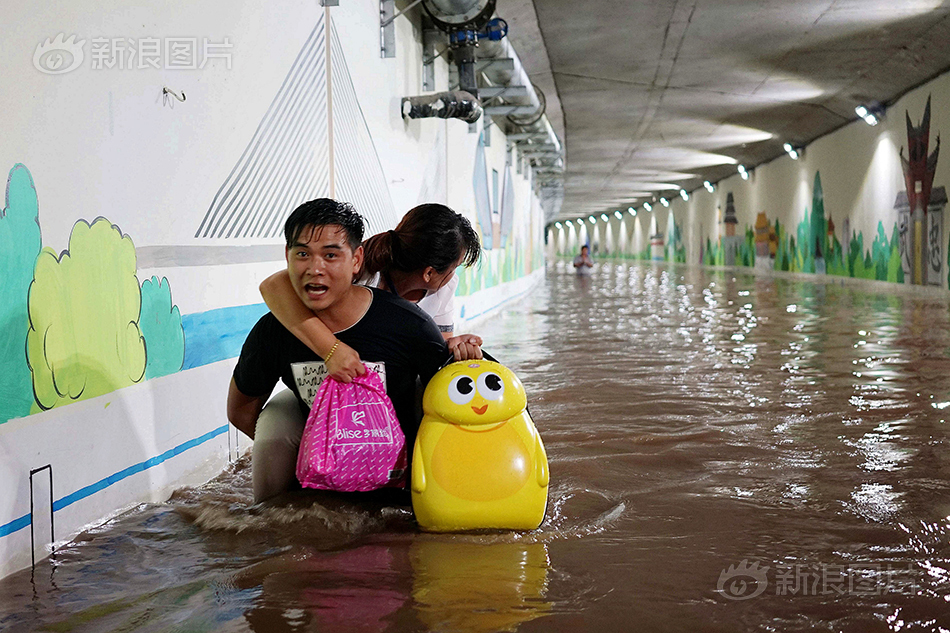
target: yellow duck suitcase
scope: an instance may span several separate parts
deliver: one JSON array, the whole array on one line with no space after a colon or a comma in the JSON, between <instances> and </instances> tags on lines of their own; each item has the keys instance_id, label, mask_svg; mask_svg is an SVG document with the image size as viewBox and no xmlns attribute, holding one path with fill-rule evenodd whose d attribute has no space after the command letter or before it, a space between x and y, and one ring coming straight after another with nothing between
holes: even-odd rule
<instances>
[{"instance_id":1,"label":"yellow duck suitcase","mask_svg":"<svg viewBox=\"0 0 950 633\"><path fill-rule=\"evenodd\" d=\"M485 529L533 530L540 525L546 508L549 477L548 462L541 438L527 411L527 401L523 385L513 372L496 361L476 360L451 363L438 372L428 384L423 397L424 414L414 446L411 470L411 492L413 508L419 526L425 531L446 532Z\"/></svg>"}]
</instances>

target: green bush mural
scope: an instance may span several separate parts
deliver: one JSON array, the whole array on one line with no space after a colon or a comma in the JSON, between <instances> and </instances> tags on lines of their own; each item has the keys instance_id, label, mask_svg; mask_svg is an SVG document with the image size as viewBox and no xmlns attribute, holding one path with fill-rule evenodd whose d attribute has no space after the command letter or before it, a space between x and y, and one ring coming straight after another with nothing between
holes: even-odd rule
<instances>
[{"instance_id":1,"label":"green bush mural","mask_svg":"<svg viewBox=\"0 0 950 633\"><path fill-rule=\"evenodd\" d=\"M58 256L51 248L42 248L37 192L29 168L18 163L9 172L4 206L0 210L0 404L0 424L17 417L101 395L143 380L181 371L184 358L184 332L179 308L173 304L169 280L153 277L140 286L136 275L136 254L131 238L103 217L89 224L81 219L73 228L67 250Z\"/></svg>"},{"instance_id":2,"label":"green bush mural","mask_svg":"<svg viewBox=\"0 0 950 633\"><path fill-rule=\"evenodd\" d=\"M0 209L0 299L0 423L29 414L33 401L32 379L25 352L29 322L27 298L30 284L33 278L34 263L41 249L41 237L38 216L38 200L32 176L24 165L18 163L9 171L4 207Z\"/></svg>"},{"instance_id":3,"label":"green bush mural","mask_svg":"<svg viewBox=\"0 0 950 633\"><path fill-rule=\"evenodd\" d=\"M174 373L181 369L184 358L184 335L179 307L173 305L170 287L166 278L159 280L154 276L142 283L141 294L141 313L138 324L145 341L147 355L145 378L150 379Z\"/></svg>"},{"instance_id":4,"label":"green bush mural","mask_svg":"<svg viewBox=\"0 0 950 633\"><path fill-rule=\"evenodd\" d=\"M146 364L145 343L138 324L141 302L141 295L136 273L135 251L131 239L104 218L99 218L90 225L81 220L74 227L69 240L69 249L59 257L50 248L44 248L37 259L29 306L31 327L28 335L27 354L33 373L36 405L44 410L79 400L92 398L135 383L143 378Z\"/></svg>"}]
</instances>

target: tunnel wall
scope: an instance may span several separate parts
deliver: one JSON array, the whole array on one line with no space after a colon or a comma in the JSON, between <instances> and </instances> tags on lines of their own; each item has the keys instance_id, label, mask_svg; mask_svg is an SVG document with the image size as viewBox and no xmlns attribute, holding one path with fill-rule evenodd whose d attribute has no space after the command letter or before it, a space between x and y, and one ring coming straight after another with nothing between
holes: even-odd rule
<instances>
[{"instance_id":1,"label":"tunnel wall","mask_svg":"<svg viewBox=\"0 0 950 633\"><path fill-rule=\"evenodd\" d=\"M906 94L888 107L883 122L873 127L858 119L808 145L798 160L785 156L752 168L748 181L738 174L716 183L713 193L701 188L691 192L688 201L675 196L667 208L657 202L650 213L638 205L635 218L627 209L619 209L622 220L609 211L609 220L583 218L583 230L578 230L578 221L552 230L548 246L550 255L572 255L588 238L597 256L678 261L694 264L747 266L762 270L826 274L948 288L948 264L947 187L950 182L950 160L939 156L939 133L950 128L950 75L945 74ZM925 197L928 177L933 179L930 195ZM906 178L901 156L909 162ZM929 109L929 130L924 129Z\"/></svg>"},{"instance_id":2,"label":"tunnel wall","mask_svg":"<svg viewBox=\"0 0 950 633\"><path fill-rule=\"evenodd\" d=\"M229 377L246 333L266 309L256 287L266 276L285 267L281 227L286 216L302 201L325 195L352 202L368 221L368 235L394 227L403 213L420 202L442 202L469 217L487 246L480 266L459 271L456 331L475 326L503 303L527 291L543 274L542 219L531 173L511 174L504 136L495 126L487 147L482 136L485 120L471 126L459 120L402 120L400 98L422 94L422 48L418 9L395 21L395 57L381 57L378 0L347 0L329 9L312 0L268 4L217 0L189 5L158 0L134 3L104 0L95 4L51 2L40 8L19 3L6 8L5 21L16 25L1 41L7 89L0 92L0 167L8 177L0 224L0 576L28 565L84 526L137 502L163 500L175 486L204 481L248 448L250 442L227 424L225 408ZM448 90L449 69L443 57L435 61L436 90ZM474 189L489 189L493 207L479 217Z\"/></svg>"}]
</instances>

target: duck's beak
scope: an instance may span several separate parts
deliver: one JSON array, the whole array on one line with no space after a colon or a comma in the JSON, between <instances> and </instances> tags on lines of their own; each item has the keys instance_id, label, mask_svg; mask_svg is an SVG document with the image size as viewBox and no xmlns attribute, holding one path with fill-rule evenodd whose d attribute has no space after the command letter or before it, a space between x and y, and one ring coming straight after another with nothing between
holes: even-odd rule
<instances>
[{"instance_id":1,"label":"duck's beak","mask_svg":"<svg viewBox=\"0 0 950 633\"><path fill-rule=\"evenodd\" d=\"M488 408L488 402L483 398L478 396L472 400L471 406L472 410L478 415L482 415L485 414Z\"/></svg>"}]
</instances>

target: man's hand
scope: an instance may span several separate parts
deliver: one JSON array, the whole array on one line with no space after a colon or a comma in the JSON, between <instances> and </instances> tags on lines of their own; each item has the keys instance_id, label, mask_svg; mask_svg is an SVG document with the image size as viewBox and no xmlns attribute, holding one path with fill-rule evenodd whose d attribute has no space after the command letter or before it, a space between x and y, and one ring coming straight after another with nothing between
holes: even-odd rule
<instances>
[{"instance_id":1,"label":"man's hand","mask_svg":"<svg viewBox=\"0 0 950 633\"><path fill-rule=\"evenodd\" d=\"M365 374L366 369L360 358L358 353L352 348L341 341L334 352L326 363L327 370L330 376L336 380L345 383L350 383L356 376Z\"/></svg>"},{"instance_id":2,"label":"man's hand","mask_svg":"<svg viewBox=\"0 0 950 633\"><path fill-rule=\"evenodd\" d=\"M483 342L481 338L472 334L464 334L450 338L446 342L456 361L482 359L483 356L480 348Z\"/></svg>"}]
</instances>

